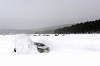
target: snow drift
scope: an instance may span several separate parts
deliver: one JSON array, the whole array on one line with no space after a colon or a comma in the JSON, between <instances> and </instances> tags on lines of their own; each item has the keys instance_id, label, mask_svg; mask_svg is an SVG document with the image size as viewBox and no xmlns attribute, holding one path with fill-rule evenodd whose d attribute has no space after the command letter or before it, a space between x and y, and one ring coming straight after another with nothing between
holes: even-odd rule
<instances>
[{"instance_id":1,"label":"snow drift","mask_svg":"<svg viewBox=\"0 0 100 66\"><path fill-rule=\"evenodd\" d=\"M19 35L21 36L17 36L15 40L15 44L16 52L20 54L27 54L33 52L37 52L36 45L35 47L33 40L32 42L31 38L25 35Z\"/></svg>"}]
</instances>

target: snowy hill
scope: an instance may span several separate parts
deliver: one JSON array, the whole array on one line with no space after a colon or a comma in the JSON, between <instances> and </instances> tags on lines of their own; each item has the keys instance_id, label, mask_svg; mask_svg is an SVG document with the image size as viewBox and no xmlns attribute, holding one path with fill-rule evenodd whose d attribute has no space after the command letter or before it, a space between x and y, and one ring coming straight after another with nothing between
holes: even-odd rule
<instances>
[{"instance_id":1,"label":"snowy hill","mask_svg":"<svg viewBox=\"0 0 100 66\"><path fill-rule=\"evenodd\" d=\"M62 25L49 27L42 28L30 29L0 29L0 35L15 34L23 34L21 33L29 34L40 33L44 34L42 33L47 34L54 34L54 29L63 28L61 27L70 26L73 24L65 24L67 25Z\"/></svg>"}]
</instances>

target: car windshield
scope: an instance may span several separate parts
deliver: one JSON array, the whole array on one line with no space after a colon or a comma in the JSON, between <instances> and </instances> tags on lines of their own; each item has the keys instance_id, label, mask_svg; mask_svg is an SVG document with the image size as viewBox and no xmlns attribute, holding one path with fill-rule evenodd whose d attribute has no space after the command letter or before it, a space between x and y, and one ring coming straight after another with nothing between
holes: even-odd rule
<instances>
[{"instance_id":1,"label":"car windshield","mask_svg":"<svg viewBox=\"0 0 100 66\"><path fill-rule=\"evenodd\" d=\"M41 43L37 43L36 45L41 46L45 46L45 45Z\"/></svg>"}]
</instances>

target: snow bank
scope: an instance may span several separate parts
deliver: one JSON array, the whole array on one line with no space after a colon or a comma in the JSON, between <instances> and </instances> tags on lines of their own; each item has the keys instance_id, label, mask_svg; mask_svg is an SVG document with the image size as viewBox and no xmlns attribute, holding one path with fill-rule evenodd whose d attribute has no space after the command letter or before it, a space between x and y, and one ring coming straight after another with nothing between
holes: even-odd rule
<instances>
[{"instance_id":1,"label":"snow bank","mask_svg":"<svg viewBox=\"0 0 100 66\"><path fill-rule=\"evenodd\" d=\"M16 52L20 54L27 54L33 52L37 52L36 46L35 46L33 41L31 40L32 39L27 36L23 34L24 35L18 35L15 39L15 44Z\"/></svg>"}]
</instances>

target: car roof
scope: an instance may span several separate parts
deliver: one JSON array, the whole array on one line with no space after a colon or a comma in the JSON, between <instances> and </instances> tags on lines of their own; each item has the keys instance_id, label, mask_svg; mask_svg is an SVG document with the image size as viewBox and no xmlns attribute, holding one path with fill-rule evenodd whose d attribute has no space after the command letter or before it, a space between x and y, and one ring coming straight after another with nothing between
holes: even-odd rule
<instances>
[{"instance_id":1,"label":"car roof","mask_svg":"<svg viewBox=\"0 0 100 66\"><path fill-rule=\"evenodd\" d=\"M37 42L33 42L36 44L42 44L44 43Z\"/></svg>"},{"instance_id":2,"label":"car roof","mask_svg":"<svg viewBox=\"0 0 100 66\"><path fill-rule=\"evenodd\" d=\"M35 42L34 41L35 45L41 44L42 45L46 45L44 44L39 42Z\"/></svg>"}]
</instances>

